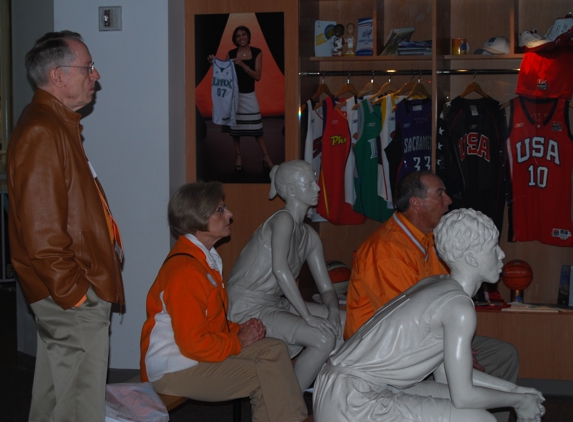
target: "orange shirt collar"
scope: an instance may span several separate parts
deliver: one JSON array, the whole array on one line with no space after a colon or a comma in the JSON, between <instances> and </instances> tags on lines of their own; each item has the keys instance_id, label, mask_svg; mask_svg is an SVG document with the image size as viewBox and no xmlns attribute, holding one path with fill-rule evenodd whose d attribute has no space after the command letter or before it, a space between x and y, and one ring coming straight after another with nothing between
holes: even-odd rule
<instances>
[{"instance_id":1,"label":"orange shirt collar","mask_svg":"<svg viewBox=\"0 0 573 422\"><path fill-rule=\"evenodd\" d=\"M403 224L406 229L406 233L415 245L417 241L425 251L421 251L425 256L428 260L429 249L434 248L434 240L433 231L425 235L417 228L400 212L396 211L394 215L399 222ZM416 246L420 249L418 245ZM410 238L413 237L414 239Z\"/></svg>"}]
</instances>

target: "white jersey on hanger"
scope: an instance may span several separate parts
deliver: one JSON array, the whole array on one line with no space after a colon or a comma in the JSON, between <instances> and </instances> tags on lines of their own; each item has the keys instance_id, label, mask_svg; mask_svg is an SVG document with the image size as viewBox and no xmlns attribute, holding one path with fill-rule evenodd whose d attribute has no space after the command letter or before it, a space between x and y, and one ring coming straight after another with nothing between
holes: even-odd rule
<instances>
[{"instance_id":1,"label":"white jersey on hanger","mask_svg":"<svg viewBox=\"0 0 573 422\"><path fill-rule=\"evenodd\" d=\"M316 111L314 108L315 105L313 101L309 99L306 103L308 112L307 132L306 136L304 154L304 160L312 166L316 175L320 174L321 167L322 149L321 145L322 141L322 136L324 123L323 118L323 107L319 107ZM323 222L328 221L316 213L316 208L313 207L308 209L307 216L312 222Z\"/></svg>"}]
</instances>

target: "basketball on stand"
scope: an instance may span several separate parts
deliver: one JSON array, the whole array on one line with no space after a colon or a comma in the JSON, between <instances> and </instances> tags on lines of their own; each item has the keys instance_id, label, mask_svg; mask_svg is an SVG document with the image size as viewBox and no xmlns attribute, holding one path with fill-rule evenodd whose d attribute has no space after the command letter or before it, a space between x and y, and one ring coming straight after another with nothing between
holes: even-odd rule
<instances>
[{"instance_id":1,"label":"basketball on stand","mask_svg":"<svg viewBox=\"0 0 573 422\"><path fill-rule=\"evenodd\" d=\"M335 290L338 295L346 295L348 290L348 286L350 278L351 270L347 265L340 261L332 260L326 262L327 269Z\"/></svg>"},{"instance_id":2,"label":"basketball on stand","mask_svg":"<svg viewBox=\"0 0 573 422\"><path fill-rule=\"evenodd\" d=\"M531 266L527 262L517 259L510 261L504 265L501 275L502 282L511 290L517 290L522 291L530 285L532 281L533 274Z\"/></svg>"}]
</instances>

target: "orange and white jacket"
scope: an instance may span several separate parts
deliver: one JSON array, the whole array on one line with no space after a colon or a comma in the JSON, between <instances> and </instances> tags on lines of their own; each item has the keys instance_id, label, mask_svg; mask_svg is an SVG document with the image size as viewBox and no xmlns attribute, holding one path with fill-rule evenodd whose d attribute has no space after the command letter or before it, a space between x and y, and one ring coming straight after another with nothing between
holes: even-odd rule
<instances>
[{"instance_id":1,"label":"orange and white jacket","mask_svg":"<svg viewBox=\"0 0 573 422\"><path fill-rule=\"evenodd\" d=\"M184 236L180 236L160 270L148 294L146 303L147 319L142 327L140 368L142 382L159 380L164 374L180 371L195 366L199 362L221 362L229 356L238 354L242 349L238 336L239 324L227 320L228 297L219 270L211 267L204 252L190 240ZM217 254L213 249L211 253Z\"/></svg>"}]
</instances>

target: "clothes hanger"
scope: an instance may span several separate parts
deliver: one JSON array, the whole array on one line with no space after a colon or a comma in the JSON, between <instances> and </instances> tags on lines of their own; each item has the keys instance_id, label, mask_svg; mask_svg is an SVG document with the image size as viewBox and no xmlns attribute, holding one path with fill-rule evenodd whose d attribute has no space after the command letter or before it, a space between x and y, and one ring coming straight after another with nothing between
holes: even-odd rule
<instances>
[{"instance_id":1,"label":"clothes hanger","mask_svg":"<svg viewBox=\"0 0 573 422\"><path fill-rule=\"evenodd\" d=\"M421 73L419 79L418 77L418 82L414 84L409 93L404 100L408 100L415 96L418 96L422 98L431 98L431 96L426 89L424 85L421 81ZM397 104L393 106L392 111L395 112L397 108Z\"/></svg>"},{"instance_id":2,"label":"clothes hanger","mask_svg":"<svg viewBox=\"0 0 573 422\"><path fill-rule=\"evenodd\" d=\"M388 78L388 82L387 82L381 87L379 91L370 98L370 103L373 105L380 104L383 100L384 96L392 92L395 93L401 90L396 85L392 83L392 78ZM406 82L405 86L407 84L410 82Z\"/></svg>"},{"instance_id":3,"label":"clothes hanger","mask_svg":"<svg viewBox=\"0 0 573 422\"><path fill-rule=\"evenodd\" d=\"M409 82L404 83L404 85L402 85L402 87L395 92L395 95L405 95L411 91L415 84L413 81L415 74L414 74Z\"/></svg>"},{"instance_id":4,"label":"clothes hanger","mask_svg":"<svg viewBox=\"0 0 573 422\"><path fill-rule=\"evenodd\" d=\"M460 96L462 98L466 97L468 95L473 92L474 92L480 95L485 98L489 98L489 96L485 93L477 82L475 82L476 73L474 73L474 76L472 82L470 82L466 88Z\"/></svg>"},{"instance_id":5,"label":"clothes hanger","mask_svg":"<svg viewBox=\"0 0 573 422\"><path fill-rule=\"evenodd\" d=\"M336 98L338 98L345 94L350 93L355 96L357 96L358 92L356 88L350 82L350 78L348 77L346 82L334 96ZM344 106L345 101L343 101L336 104L335 109L339 109L343 104ZM323 102L319 102L321 103L316 104L315 109L314 107L315 110L323 106Z\"/></svg>"},{"instance_id":6,"label":"clothes hanger","mask_svg":"<svg viewBox=\"0 0 573 422\"><path fill-rule=\"evenodd\" d=\"M358 97L358 91L350 82L350 78L348 78L345 84L341 86L337 93L336 93L335 97L338 98L345 94L350 93L355 96ZM343 101L338 102L334 107L335 110L340 110L345 104L346 106L346 99L343 99Z\"/></svg>"},{"instance_id":7,"label":"clothes hanger","mask_svg":"<svg viewBox=\"0 0 573 422\"><path fill-rule=\"evenodd\" d=\"M350 78L348 78L347 81L334 96L338 98L347 93L351 93L353 95L358 96L358 92L356 88L350 82Z\"/></svg>"},{"instance_id":8,"label":"clothes hanger","mask_svg":"<svg viewBox=\"0 0 573 422\"><path fill-rule=\"evenodd\" d=\"M361 98L365 95L371 92L377 93L380 89L380 86L373 81L374 73L373 71L372 77L369 83L366 84L362 90L358 93L358 97Z\"/></svg>"},{"instance_id":9,"label":"clothes hanger","mask_svg":"<svg viewBox=\"0 0 573 422\"><path fill-rule=\"evenodd\" d=\"M390 77L387 82L373 95L373 98L377 98L391 92L395 92L399 90L399 88L393 83L392 82Z\"/></svg>"},{"instance_id":10,"label":"clothes hanger","mask_svg":"<svg viewBox=\"0 0 573 422\"><path fill-rule=\"evenodd\" d=\"M333 96L332 92L330 90L324 81L324 76L321 77L321 82L317 89L317 90L311 97L312 100L315 101L323 94L325 94L329 96ZM305 110L306 106L306 103L305 103L301 105L301 112Z\"/></svg>"},{"instance_id":11,"label":"clothes hanger","mask_svg":"<svg viewBox=\"0 0 573 422\"><path fill-rule=\"evenodd\" d=\"M380 103L383 101L382 98L385 95L389 93L398 91L399 89L395 84L391 82L391 76L386 83L382 85L382 87L370 98L372 106Z\"/></svg>"},{"instance_id":12,"label":"clothes hanger","mask_svg":"<svg viewBox=\"0 0 573 422\"><path fill-rule=\"evenodd\" d=\"M321 80L321 84L318 86L317 90L313 96L310 98L315 101L323 94L323 93L329 96L333 96L332 92L330 90L326 84L324 82L324 76Z\"/></svg>"},{"instance_id":13,"label":"clothes hanger","mask_svg":"<svg viewBox=\"0 0 573 422\"><path fill-rule=\"evenodd\" d=\"M370 92L374 92L374 93L370 98L372 99L376 97L377 93L381 92L381 87L374 83L373 78L372 78L370 82L366 84L362 91L358 92L358 97L361 98L365 95ZM352 108L352 110L357 110L360 106L360 102L357 102ZM373 71L373 75L374 77L374 73ZM386 82L386 84L384 86L388 84Z\"/></svg>"},{"instance_id":14,"label":"clothes hanger","mask_svg":"<svg viewBox=\"0 0 573 422\"><path fill-rule=\"evenodd\" d=\"M414 95L419 95L423 98L431 98L431 96L427 91L424 84L421 81L421 74L419 79L418 77L418 81L412 88L406 99L407 100L411 99Z\"/></svg>"},{"instance_id":15,"label":"clothes hanger","mask_svg":"<svg viewBox=\"0 0 573 422\"><path fill-rule=\"evenodd\" d=\"M500 105L500 109L504 109L510 105L511 100L507 101L503 103Z\"/></svg>"}]
</instances>

